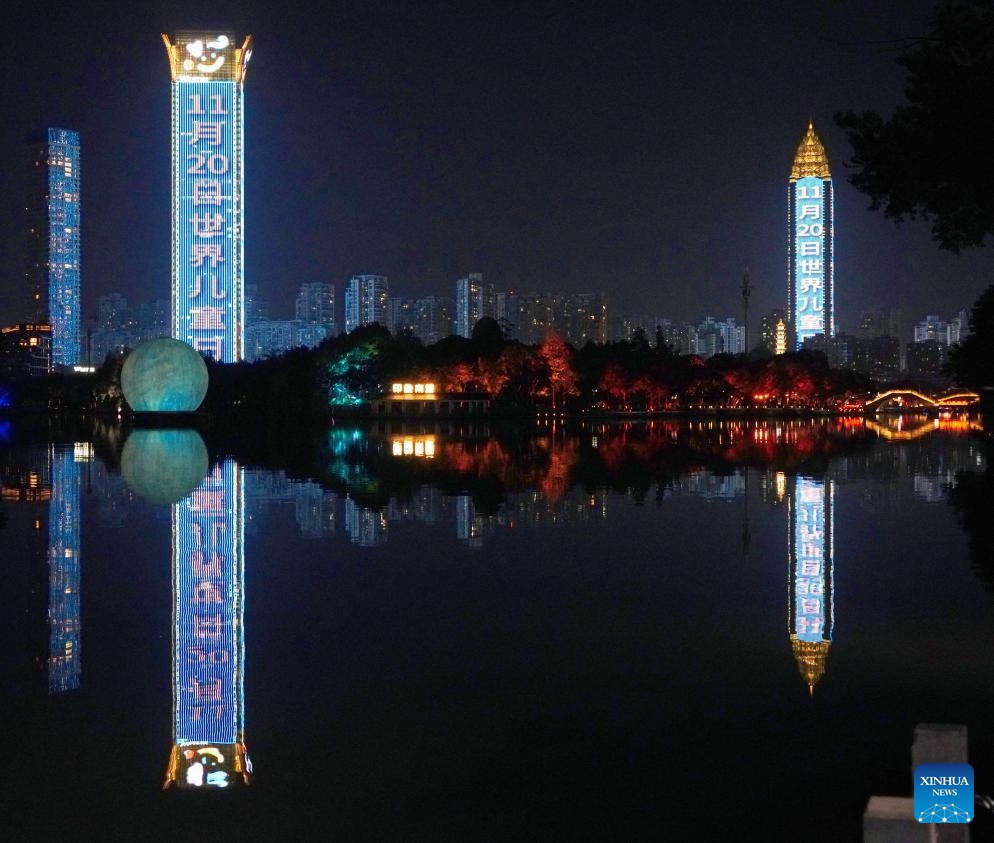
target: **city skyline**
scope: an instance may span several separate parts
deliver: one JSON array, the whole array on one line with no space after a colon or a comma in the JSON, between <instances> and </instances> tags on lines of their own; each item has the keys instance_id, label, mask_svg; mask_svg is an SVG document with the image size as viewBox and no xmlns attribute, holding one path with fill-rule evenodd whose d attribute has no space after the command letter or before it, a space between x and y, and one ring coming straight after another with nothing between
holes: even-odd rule
<instances>
[{"instance_id":1,"label":"city skyline","mask_svg":"<svg viewBox=\"0 0 994 843\"><path fill-rule=\"evenodd\" d=\"M87 191L83 205L83 316L95 315L98 296L121 289L134 301L165 297L169 282L168 96L158 34L202 27L252 35L261 48L253 62L251 107L246 111L246 280L280 311L290 311L301 283L343 283L355 274L380 274L411 297L445 293L457 279L478 271L499 289L602 292L638 311L685 319L738 313L738 283L748 266L753 284L752 332L762 312L785 305L786 250L783 240L783 178L805 124L812 119L835 170L837 328L849 330L862 310L901 306L905 312L950 314L970 305L989 282L989 252L941 253L921 222L896 228L845 181L846 141L831 115L842 108L891 110L900 99L904 73L893 61L905 38L925 31L932 3L912 3L898 12L852 3L801 10L775 3L760 14L723 10L721 25L703 10L679 5L662 13L640 2L606 16L553 3L501 8L472 6L448 16L435 4L331 8L319 26L308 27L310 8L293 4L275 11L219 3L210 13L164 4L149 15L122 6L112 15L74 10L52 22L18 10L12 19L15 47L3 60L22 83L5 102L0 144L2 188L12 187L11 164L25 137L47 124L76 127L86 151ZM0 246L10 255L16 209L8 198L1 209Z\"/></svg>"}]
</instances>

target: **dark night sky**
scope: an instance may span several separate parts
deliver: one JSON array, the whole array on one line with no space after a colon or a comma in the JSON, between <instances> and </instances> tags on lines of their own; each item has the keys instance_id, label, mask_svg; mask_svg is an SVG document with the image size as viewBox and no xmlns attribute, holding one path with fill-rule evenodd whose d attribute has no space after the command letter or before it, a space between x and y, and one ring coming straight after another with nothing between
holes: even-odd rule
<instances>
[{"instance_id":1,"label":"dark night sky","mask_svg":"<svg viewBox=\"0 0 994 843\"><path fill-rule=\"evenodd\" d=\"M453 294L455 278L474 270L502 288L607 292L613 312L638 311L684 319L741 314L738 286L747 265L754 283L753 314L784 304L786 185L793 154L811 117L825 144L836 182L837 319L848 330L863 308L902 305L908 323L931 311L947 317L970 304L992 280L989 248L957 256L938 250L923 223L894 227L845 181L846 138L832 123L832 113L849 108L890 111L901 98L903 75L891 39L924 33L932 2L601 3L513 2L324 3L319 11L300 3L94 3L40 15L19 2L6 12L0 135L0 255L11 255L17 207L15 172L25 137L48 124L77 128L82 141L83 295L85 315L95 314L98 295L118 289L133 302L169 295L169 70L159 33L210 26L256 41L246 84L246 281L257 284L276 316L291 316L294 293L303 281L333 281L341 301L343 283L354 273L388 274L394 295ZM9 258L3 261L4 285L17 276Z\"/></svg>"}]
</instances>

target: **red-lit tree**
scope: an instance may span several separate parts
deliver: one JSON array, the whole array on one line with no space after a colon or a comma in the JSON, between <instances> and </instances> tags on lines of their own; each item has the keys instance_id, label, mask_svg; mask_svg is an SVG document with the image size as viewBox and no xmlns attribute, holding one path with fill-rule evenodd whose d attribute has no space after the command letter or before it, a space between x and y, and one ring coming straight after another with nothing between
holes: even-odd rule
<instances>
[{"instance_id":1,"label":"red-lit tree","mask_svg":"<svg viewBox=\"0 0 994 843\"><path fill-rule=\"evenodd\" d=\"M579 394L578 379L572 363L572 350L555 331L550 331L546 336L539 350L541 358L547 370L548 383L551 396L552 409L556 409L556 396L557 390L564 400L569 396Z\"/></svg>"},{"instance_id":2,"label":"red-lit tree","mask_svg":"<svg viewBox=\"0 0 994 843\"><path fill-rule=\"evenodd\" d=\"M621 366L615 363L608 363L605 367L598 382L598 390L607 395L609 399L616 403L620 403L622 409L626 408L628 402L629 382L627 374Z\"/></svg>"}]
</instances>

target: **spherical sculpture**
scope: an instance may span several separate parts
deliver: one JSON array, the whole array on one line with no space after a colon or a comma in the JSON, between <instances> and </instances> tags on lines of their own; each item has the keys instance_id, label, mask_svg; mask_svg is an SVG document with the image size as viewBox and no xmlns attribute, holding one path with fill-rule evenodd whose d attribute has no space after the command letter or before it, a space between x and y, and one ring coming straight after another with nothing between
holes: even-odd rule
<instances>
[{"instance_id":1,"label":"spherical sculpture","mask_svg":"<svg viewBox=\"0 0 994 843\"><path fill-rule=\"evenodd\" d=\"M173 338L159 338L139 345L127 357L122 367L121 384L125 399L134 411L143 413L164 412L179 413L196 411L206 395L208 383L208 373L204 359L189 345Z\"/></svg>"},{"instance_id":2,"label":"spherical sculpture","mask_svg":"<svg viewBox=\"0 0 994 843\"><path fill-rule=\"evenodd\" d=\"M152 430L138 429L131 432L125 442L121 456L121 474L129 487L148 502L154 504L173 504L190 495L204 479L209 467L208 451L198 431L186 429Z\"/></svg>"}]
</instances>

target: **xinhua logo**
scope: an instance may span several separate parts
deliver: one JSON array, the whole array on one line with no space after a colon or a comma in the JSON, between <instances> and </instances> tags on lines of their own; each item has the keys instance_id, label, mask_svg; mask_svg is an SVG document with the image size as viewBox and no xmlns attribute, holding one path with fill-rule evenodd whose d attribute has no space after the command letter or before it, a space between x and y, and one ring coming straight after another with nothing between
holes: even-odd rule
<instances>
[{"instance_id":1,"label":"xinhua logo","mask_svg":"<svg viewBox=\"0 0 994 843\"><path fill-rule=\"evenodd\" d=\"M974 798L974 772L971 765L960 763L927 763L918 765L914 772L914 809L916 821L924 823L969 823L973 820Z\"/></svg>"}]
</instances>

